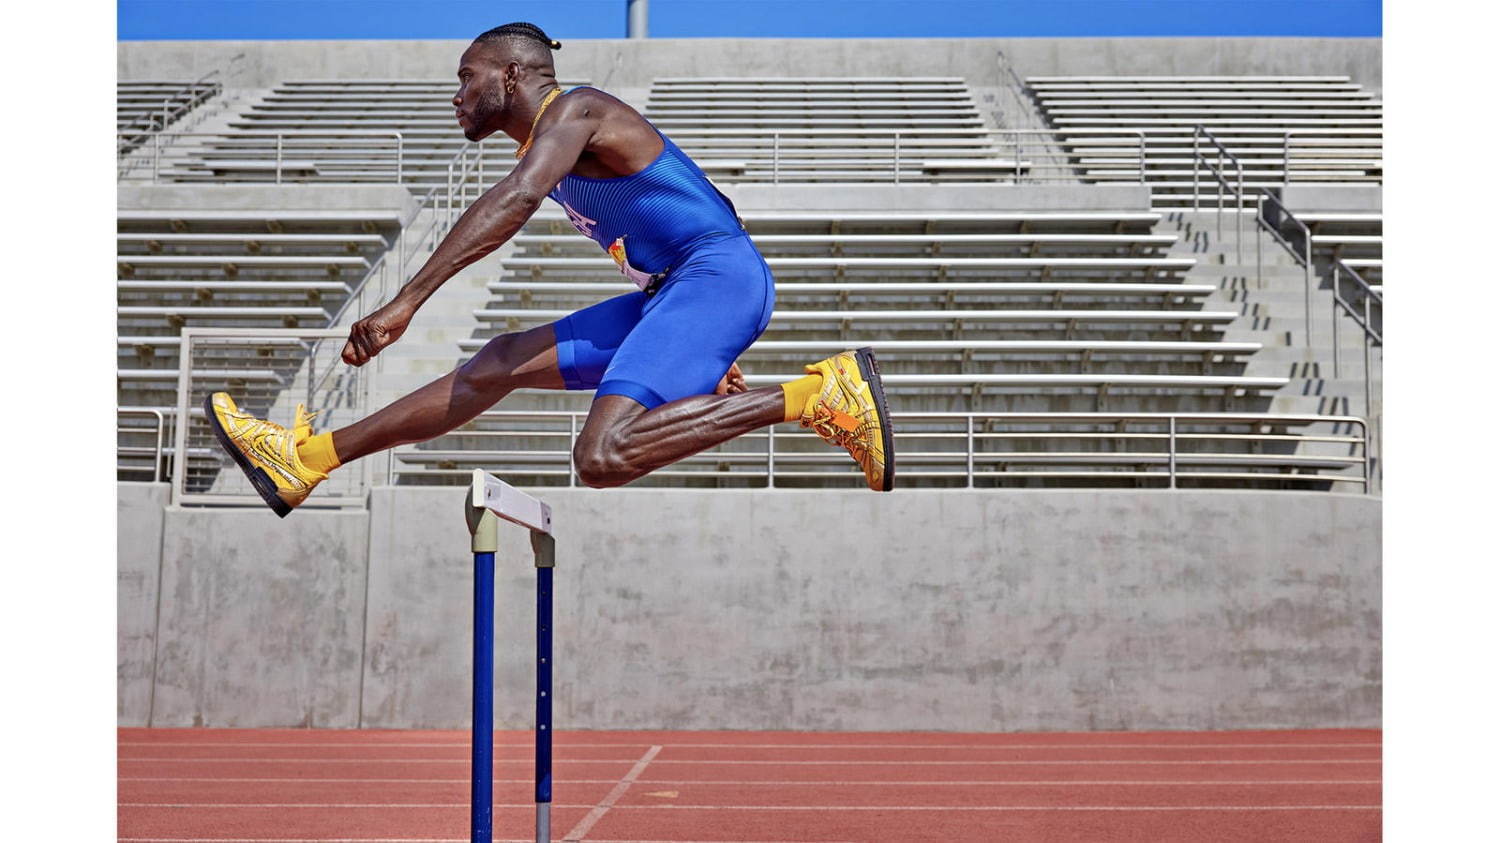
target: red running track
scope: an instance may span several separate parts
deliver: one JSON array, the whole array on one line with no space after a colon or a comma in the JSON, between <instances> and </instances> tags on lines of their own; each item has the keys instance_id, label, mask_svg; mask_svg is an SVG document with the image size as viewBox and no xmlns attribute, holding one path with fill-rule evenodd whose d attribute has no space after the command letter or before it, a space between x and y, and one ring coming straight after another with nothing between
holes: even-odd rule
<instances>
[{"instance_id":1,"label":"red running track","mask_svg":"<svg viewBox=\"0 0 1500 843\"><path fill-rule=\"evenodd\" d=\"M555 736L553 838L608 843L899 841L1372 841L1381 837L1381 732L1369 730L995 734L742 732L564 732ZM455 731L122 729L118 733L119 836L121 841L358 841L362 843L428 843L468 840L469 736ZM531 733L496 732L495 840L530 841L533 827Z\"/></svg>"}]
</instances>

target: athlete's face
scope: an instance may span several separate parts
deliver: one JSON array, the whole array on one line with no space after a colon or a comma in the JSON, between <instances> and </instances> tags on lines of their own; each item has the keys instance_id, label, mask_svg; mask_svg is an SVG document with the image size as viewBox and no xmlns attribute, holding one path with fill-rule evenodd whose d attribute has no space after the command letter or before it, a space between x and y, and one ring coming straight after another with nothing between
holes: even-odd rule
<instances>
[{"instance_id":1,"label":"athlete's face","mask_svg":"<svg viewBox=\"0 0 1500 843\"><path fill-rule=\"evenodd\" d=\"M507 65L495 62L495 49L476 44L470 47L461 58L458 72L459 88L452 101L455 108L455 115L466 138L470 141L477 141L492 134L499 129L506 109L503 72Z\"/></svg>"}]
</instances>

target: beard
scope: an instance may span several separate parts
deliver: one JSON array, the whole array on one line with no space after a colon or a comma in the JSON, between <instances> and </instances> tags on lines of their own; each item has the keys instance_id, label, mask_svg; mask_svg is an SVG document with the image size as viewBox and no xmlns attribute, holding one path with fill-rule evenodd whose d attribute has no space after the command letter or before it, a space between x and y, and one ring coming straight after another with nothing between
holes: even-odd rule
<instances>
[{"instance_id":1,"label":"beard","mask_svg":"<svg viewBox=\"0 0 1500 843\"><path fill-rule=\"evenodd\" d=\"M478 141L492 133L494 129L490 127L498 123L500 116L506 111L506 104L498 90L487 91L478 98L470 112L471 128L464 131L465 138L472 142Z\"/></svg>"}]
</instances>

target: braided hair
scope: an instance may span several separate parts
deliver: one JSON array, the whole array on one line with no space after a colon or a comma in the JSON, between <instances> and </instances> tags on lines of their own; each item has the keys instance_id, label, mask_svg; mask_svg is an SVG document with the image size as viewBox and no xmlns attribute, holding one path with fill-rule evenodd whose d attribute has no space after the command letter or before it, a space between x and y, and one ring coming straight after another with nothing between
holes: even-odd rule
<instances>
[{"instance_id":1,"label":"braided hair","mask_svg":"<svg viewBox=\"0 0 1500 843\"><path fill-rule=\"evenodd\" d=\"M529 22L512 22L494 28L483 33L475 39L476 42L495 40L508 37L517 37L535 42L552 50L561 50L561 42L549 38L541 28Z\"/></svg>"}]
</instances>

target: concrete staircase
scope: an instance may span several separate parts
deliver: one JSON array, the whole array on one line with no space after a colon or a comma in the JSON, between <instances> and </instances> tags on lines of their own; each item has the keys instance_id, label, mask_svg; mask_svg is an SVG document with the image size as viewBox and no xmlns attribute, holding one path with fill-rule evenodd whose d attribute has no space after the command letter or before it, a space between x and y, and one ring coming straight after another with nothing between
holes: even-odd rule
<instances>
[{"instance_id":1,"label":"concrete staircase","mask_svg":"<svg viewBox=\"0 0 1500 843\"><path fill-rule=\"evenodd\" d=\"M1379 488L1379 439L1383 409L1382 394L1383 348L1370 346L1369 402L1366 398L1364 333L1351 318L1339 315L1336 346L1330 281L1313 267L1310 318L1306 314L1306 273L1285 249L1256 228L1252 214L1244 214L1240 249L1236 245L1235 215L1227 210L1220 221L1217 214L1167 211L1153 233L1180 236L1169 254L1199 261L1184 279L1185 283L1212 284L1220 289L1203 301L1204 310L1235 310L1242 315L1225 329L1224 340L1262 343L1262 350L1249 358L1243 375L1290 378L1288 385L1272 394L1265 406L1244 409L1280 414L1357 416L1368 420L1375 466L1375 488ZM1335 348L1339 365L1335 371Z\"/></svg>"}]
</instances>

